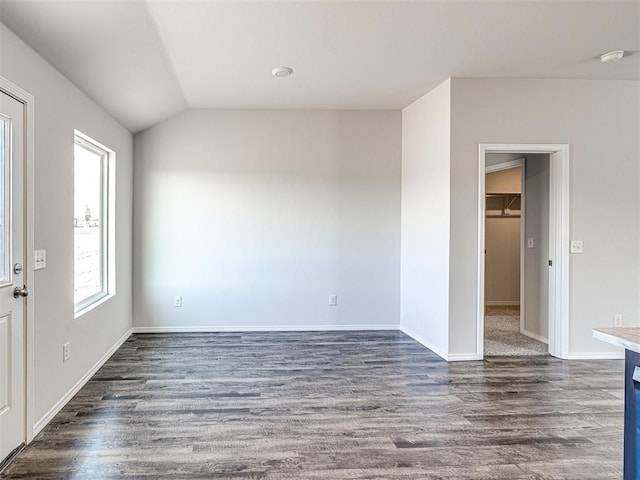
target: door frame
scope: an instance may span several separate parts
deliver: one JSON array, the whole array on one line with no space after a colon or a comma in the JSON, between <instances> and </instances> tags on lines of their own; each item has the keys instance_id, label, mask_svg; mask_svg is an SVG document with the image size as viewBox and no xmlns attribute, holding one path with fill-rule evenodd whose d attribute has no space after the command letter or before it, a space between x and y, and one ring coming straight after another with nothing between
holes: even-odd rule
<instances>
[{"instance_id":1,"label":"door frame","mask_svg":"<svg viewBox=\"0 0 640 480\"><path fill-rule=\"evenodd\" d=\"M484 257L485 241L485 178L486 163L485 158L487 153L544 154L550 154L549 217L549 260L553 263L549 275L549 353L553 356L565 359L569 358L569 290L570 274L569 253L570 211L569 207L570 195L570 149L568 144L479 144L478 153L478 248L477 307L477 352L480 359L484 358L484 289L485 261Z\"/></svg>"},{"instance_id":2,"label":"door frame","mask_svg":"<svg viewBox=\"0 0 640 480\"><path fill-rule=\"evenodd\" d=\"M32 293L25 298L24 321L25 341L24 345L25 367L24 377L25 381L25 444L31 443L34 436L33 428L35 421L35 389L34 368L35 362L34 339L34 293L35 289L34 278L34 151L35 112L34 96L12 82L0 75L0 90L23 104L24 120L24 257L24 283Z\"/></svg>"},{"instance_id":3,"label":"door frame","mask_svg":"<svg viewBox=\"0 0 640 480\"><path fill-rule=\"evenodd\" d=\"M525 314L524 310L525 298L525 246L526 242L525 235L525 207L526 203L525 182L526 156L520 158L503 162L489 166L485 166L485 174L519 167L521 168L520 183L521 199L520 228L519 251L519 258L520 270L519 274L520 280L519 296L520 312L520 333L523 333L525 324ZM483 313L486 305L483 298ZM485 206L485 218L486 216L486 204Z\"/></svg>"}]
</instances>

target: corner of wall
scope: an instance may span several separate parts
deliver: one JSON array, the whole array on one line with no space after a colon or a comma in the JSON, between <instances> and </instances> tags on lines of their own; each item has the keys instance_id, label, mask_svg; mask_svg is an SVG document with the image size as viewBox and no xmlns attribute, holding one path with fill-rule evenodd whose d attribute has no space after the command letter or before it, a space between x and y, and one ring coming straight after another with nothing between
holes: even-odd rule
<instances>
[{"instance_id":1,"label":"corner of wall","mask_svg":"<svg viewBox=\"0 0 640 480\"><path fill-rule=\"evenodd\" d=\"M446 80L403 110L402 125L401 278L401 330L446 360L449 354L449 264L450 168L450 80Z\"/></svg>"}]
</instances>

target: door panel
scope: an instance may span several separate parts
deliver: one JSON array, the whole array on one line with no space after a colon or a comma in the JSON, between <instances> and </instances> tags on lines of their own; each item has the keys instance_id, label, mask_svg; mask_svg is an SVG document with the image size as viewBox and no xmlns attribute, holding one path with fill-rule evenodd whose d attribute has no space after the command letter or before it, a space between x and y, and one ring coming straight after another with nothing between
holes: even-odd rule
<instances>
[{"instance_id":1,"label":"door panel","mask_svg":"<svg viewBox=\"0 0 640 480\"><path fill-rule=\"evenodd\" d=\"M23 297L13 298L14 287L23 287L24 275L21 269L14 270L14 265L18 263L23 264L24 240L23 196L24 180L23 176L24 120L23 103L0 91L0 462L25 441L26 426L25 413L25 360L24 343L25 336L24 307L25 301Z\"/></svg>"},{"instance_id":2,"label":"door panel","mask_svg":"<svg viewBox=\"0 0 640 480\"><path fill-rule=\"evenodd\" d=\"M10 376L11 354L11 330L10 325L11 319L11 315L6 315L0 319L0 416L9 406L9 400L10 384L9 380Z\"/></svg>"}]
</instances>

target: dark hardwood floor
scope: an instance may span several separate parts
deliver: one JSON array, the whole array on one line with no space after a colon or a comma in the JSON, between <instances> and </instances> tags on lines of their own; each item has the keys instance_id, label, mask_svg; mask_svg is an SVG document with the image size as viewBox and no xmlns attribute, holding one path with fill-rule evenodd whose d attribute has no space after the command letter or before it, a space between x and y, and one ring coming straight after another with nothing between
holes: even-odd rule
<instances>
[{"instance_id":1,"label":"dark hardwood floor","mask_svg":"<svg viewBox=\"0 0 640 480\"><path fill-rule=\"evenodd\" d=\"M133 335L107 363L3 473L1 478L58 479L110 479L114 478L303 480L310 479L509 479L622 479L623 391L623 361L563 361L548 357L494 358L481 362L447 363L400 332L315 332L311 333L173 334Z\"/></svg>"}]
</instances>

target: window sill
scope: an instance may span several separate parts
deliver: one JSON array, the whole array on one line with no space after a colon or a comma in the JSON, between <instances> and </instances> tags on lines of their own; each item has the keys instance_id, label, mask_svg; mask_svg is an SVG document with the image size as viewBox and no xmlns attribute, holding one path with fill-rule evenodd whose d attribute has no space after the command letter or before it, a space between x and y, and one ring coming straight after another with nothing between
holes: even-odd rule
<instances>
[{"instance_id":1,"label":"window sill","mask_svg":"<svg viewBox=\"0 0 640 480\"><path fill-rule=\"evenodd\" d=\"M92 303L75 312L74 319L76 319L92 310L101 305L107 301L115 296L115 293L111 294L108 294L104 296Z\"/></svg>"}]
</instances>

